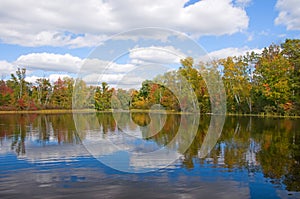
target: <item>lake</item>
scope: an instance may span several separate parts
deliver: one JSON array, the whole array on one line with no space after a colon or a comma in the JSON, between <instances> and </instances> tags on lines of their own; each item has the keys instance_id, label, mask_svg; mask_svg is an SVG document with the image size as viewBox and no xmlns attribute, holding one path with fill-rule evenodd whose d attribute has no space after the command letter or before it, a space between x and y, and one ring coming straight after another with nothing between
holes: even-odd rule
<instances>
[{"instance_id":1,"label":"lake","mask_svg":"<svg viewBox=\"0 0 300 199\"><path fill-rule=\"evenodd\" d=\"M216 116L204 116L196 117L197 121L193 115L177 114L151 114L139 112L133 113L124 113L58 114L32 114L0 115L0 198L154 198L300 198L300 119L294 119L227 116L221 134L216 134L213 130L218 128ZM213 121L215 129L209 126Z\"/></svg>"}]
</instances>

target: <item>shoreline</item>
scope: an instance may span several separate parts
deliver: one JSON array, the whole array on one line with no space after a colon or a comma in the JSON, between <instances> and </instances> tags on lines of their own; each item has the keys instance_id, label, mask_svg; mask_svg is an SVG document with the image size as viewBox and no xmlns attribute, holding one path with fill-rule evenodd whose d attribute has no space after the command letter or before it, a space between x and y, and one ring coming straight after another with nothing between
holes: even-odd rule
<instances>
[{"instance_id":1,"label":"shoreline","mask_svg":"<svg viewBox=\"0 0 300 199\"><path fill-rule=\"evenodd\" d=\"M145 110L141 109L121 110L111 110L99 111L92 109L45 109L43 110L18 110L4 111L0 111L0 115L11 114L57 114L78 113L107 113L118 112L139 113L148 113L167 114L196 114L192 112L181 112L169 110ZM240 114L226 113L226 116L250 117L273 118L285 118L296 119L300 119L300 116L284 116L280 115L262 114ZM205 115L212 115L214 114L208 113L202 113Z\"/></svg>"},{"instance_id":2,"label":"shoreline","mask_svg":"<svg viewBox=\"0 0 300 199\"><path fill-rule=\"evenodd\" d=\"M97 112L95 109L93 112L93 109L79 109L75 110L71 109L45 109L41 110L18 110L4 111L0 111L0 115L9 114L58 114L75 113L90 113Z\"/></svg>"}]
</instances>

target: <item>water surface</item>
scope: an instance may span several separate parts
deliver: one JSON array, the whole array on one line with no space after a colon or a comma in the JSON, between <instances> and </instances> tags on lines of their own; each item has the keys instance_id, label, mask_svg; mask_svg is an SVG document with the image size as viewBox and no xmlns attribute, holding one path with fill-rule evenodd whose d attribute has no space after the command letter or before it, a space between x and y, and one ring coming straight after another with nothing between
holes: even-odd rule
<instances>
[{"instance_id":1,"label":"water surface","mask_svg":"<svg viewBox=\"0 0 300 199\"><path fill-rule=\"evenodd\" d=\"M263 118L253 117L227 117L222 133L213 148L207 156L203 158L200 153L212 117L201 116L195 136L189 135L190 129L195 123L190 116L172 114L168 115L158 114L150 116L146 113L120 113L116 115L108 113L101 113L96 115L97 131L93 132L78 131L83 124L74 123L73 114L43 115L32 114L0 115L0 198L138 198L270 198L300 198L300 119ZM138 156L129 156L124 152L128 151L134 154L142 154L161 149L171 151L170 155L159 159L160 163L146 160ZM95 133L103 140L111 139L119 150L110 149L98 143L96 148L88 148L86 144L92 144L95 140ZM107 163L138 171L142 168L149 172L131 173L119 171L108 166ZM76 115L89 121L89 127L94 128L89 114ZM185 133L175 136L179 128L186 129ZM164 165L174 158L179 158L167 167ZM185 146L192 141L186 151Z\"/></svg>"}]
</instances>

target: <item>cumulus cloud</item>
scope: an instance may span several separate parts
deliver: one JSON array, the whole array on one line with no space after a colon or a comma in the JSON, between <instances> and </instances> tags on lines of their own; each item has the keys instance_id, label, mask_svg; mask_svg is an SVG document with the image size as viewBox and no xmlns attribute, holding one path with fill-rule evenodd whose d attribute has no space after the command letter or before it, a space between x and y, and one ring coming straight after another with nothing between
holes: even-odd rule
<instances>
[{"instance_id":1,"label":"cumulus cloud","mask_svg":"<svg viewBox=\"0 0 300 199\"><path fill-rule=\"evenodd\" d=\"M49 79L50 82L53 83L59 79L59 78L62 79L66 77L72 78L71 77L71 76L67 74L51 74L47 77L43 76L44 77L40 76L33 75L31 76L27 76L25 79L27 82L32 83L34 84L37 80L38 79L46 78Z\"/></svg>"},{"instance_id":2,"label":"cumulus cloud","mask_svg":"<svg viewBox=\"0 0 300 199\"><path fill-rule=\"evenodd\" d=\"M235 0L236 5L240 6L241 7L245 7L249 5L252 1L253 0Z\"/></svg>"},{"instance_id":3,"label":"cumulus cloud","mask_svg":"<svg viewBox=\"0 0 300 199\"><path fill-rule=\"evenodd\" d=\"M184 58L187 56L179 50L174 48L173 46L164 46L166 47L158 46L152 46L150 47L145 47L139 48L139 47L131 49L129 55L130 58L132 63L137 64L157 63L162 64L171 64L180 63L180 59Z\"/></svg>"},{"instance_id":4,"label":"cumulus cloud","mask_svg":"<svg viewBox=\"0 0 300 199\"><path fill-rule=\"evenodd\" d=\"M49 78L52 83L56 81L58 78L71 77L75 77L77 76L82 78L89 84L98 84L102 82L106 82L112 86L121 87L131 87L129 86L137 87L145 79L138 76L142 74L134 74L134 70L138 67L134 64L120 64L113 62L92 58L81 59L81 58L67 54L41 53L30 53L32 54L22 55L15 61L11 63L4 61L0 61L1 76L4 78L15 72L17 67L25 67L27 70L27 74L26 81L33 83L40 78ZM128 62L130 62L130 58L128 57Z\"/></svg>"},{"instance_id":5,"label":"cumulus cloud","mask_svg":"<svg viewBox=\"0 0 300 199\"><path fill-rule=\"evenodd\" d=\"M88 73L122 73L127 72L135 68L135 66L131 64L118 64L111 61L108 61L95 58L88 58L82 60L82 65L80 69L80 73L86 74L86 73L90 74Z\"/></svg>"},{"instance_id":6,"label":"cumulus cloud","mask_svg":"<svg viewBox=\"0 0 300 199\"><path fill-rule=\"evenodd\" d=\"M146 80L146 78L138 76L139 75L126 74L122 73L118 74L100 74L94 73L85 76L82 78L87 84L92 85L98 85L104 82L108 83L111 87L118 88L128 89L133 88L139 88L144 80Z\"/></svg>"},{"instance_id":7,"label":"cumulus cloud","mask_svg":"<svg viewBox=\"0 0 300 199\"><path fill-rule=\"evenodd\" d=\"M279 12L279 14L275 20L275 24L278 25L284 25L286 26L288 30L300 30L300 1L298 0L278 0L276 4L276 8Z\"/></svg>"},{"instance_id":8,"label":"cumulus cloud","mask_svg":"<svg viewBox=\"0 0 300 199\"><path fill-rule=\"evenodd\" d=\"M90 0L82 1L78 0L50 1L42 0L38 1L32 0L26 0L26 2L19 0L2 0L0 3L0 11L1 15L0 22L0 38L2 42L27 46L44 46L42 45L76 47L95 46L109 35L131 29L145 27L163 27L178 30L195 36L208 35L218 35L231 34L247 29L249 20L246 12L242 6L236 6L233 0L202 0L186 7L184 6L187 0L154 0L150 1L146 0ZM239 2L248 2L248 0L235 0Z\"/></svg>"},{"instance_id":9,"label":"cumulus cloud","mask_svg":"<svg viewBox=\"0 0 300 199\"><path fill-rule=\"evenodd\" d=\"M3 79L7 76L16 71L16 68L13 64L8 62L4 60L0 60L0 78Z\"/></svg>"},{"instance_id":10,"label":"cumulus cloud","mask_svg":"<svg viewBox=\"0 0 300 199\"><path fill-rule=\"evenodd\" d=\"M111 74L94 73L86 75L83 78L83 80L89 84L98 84L102 82L106 82L110 84L116 84L119 80L123 78L124 74Z\"/></svg>"},{"instance_id":11,"label":"cumulus cloud","mask_svg":"<svg viewBox=\"0 0 300 199\"><path fill-rule=\"evenodd\" d=\"M127 59L123 64L102 60L95 58L90 58L82 59L78 57L67 54L41 53L33 53L25 55L21 55L17 60L11 63L4 61L0 61L1 76L8 75L15 72L16 67L25 67L29 72L26 78L26 80L33 83L39 78L45 77L50 79L51 82L55 82L58 78L71 77L80 77L89 84L97 85L102 82L107 82L110 86L125 88L138 88L144 80L153 78L158 75L173 69L172 66L180 63L180 59L187 56L179 50L172 46L152 46L148 47L136 47L128 50L129 52ZM225 58L229 56L235 56L244 55L248 52L254 51L259 54L263 49L251 49L247 47L242 48L227 48L211 52L199 59L195 58L195 62L202 61L207 61L210 59L216 59Z\"/></svg>"},{"instance_id":12,"label":"cumulus cloud","mask_svg":"<svg viewBox=\"0 0 300 199\"><path fill-rule=\"evenodd\" d=\"M57 71L61 71L73 73L79 72L78 71L83 62L79 57L76 57L69 54L63 54L65 55L50 53L30 53L32 54L22 55L13 63L16 65L27 68L37 70Z\"/></svg>"},{"instance_id":13,"label":"cumulus cloud","mask_svg":"<svg viewBox=\"0 0 300 199\"><path fill-rule=\"evenodd\" d=\"M259 49L257 48L251 49L248 47L239 48L235 48L231 47L232 48L226 48L214 51L211 52L207 54L207 55L200 58L199 61L207 61L216 59L220 59L225 58L231 56L239 56L246 55L247 52L252 52L252 51L256 53L261 53L263 49Z\"/></svg>"},{"instance_id":14,"label":"cumulus cloud","mask_svg":"<svg viewBox=\"0 0 300 199\"><path fill-rule=\"evenodd\" d=\"M43 52L45 53L33 53L20 56L17 60L12 63L17 66L22 67L33 70L54 71L66 72L71 73L92 73L94 72L99 73L106 71L106 72L115 73L127 72L133 69L135 66L131 64L119 64L109 61L99 59L95 58L90 58L82 59L78 57L68 54L59 54L49 53ZM13 64L6 63L11 65Z\"/></svg>"},{"instance_id":15,"label":"cumulus cloud","mask_svg":"<svg viewBox=\"0 0 300 199\"><path fill-rule=\"evenodd\" d=\"M31 75L33 76L28 76L24 79L28 82L31 83L35 83L37 79L43 78L39 76Z\"/></svg>"}]
</instances>

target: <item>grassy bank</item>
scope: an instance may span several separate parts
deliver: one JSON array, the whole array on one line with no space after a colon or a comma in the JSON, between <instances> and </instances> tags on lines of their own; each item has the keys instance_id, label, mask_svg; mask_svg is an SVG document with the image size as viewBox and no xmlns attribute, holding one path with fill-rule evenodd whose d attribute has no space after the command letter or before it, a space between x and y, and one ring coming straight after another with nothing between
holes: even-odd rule
<instances>
[{"instance_id":1,"label":"grassy bank","mask_svg":"<svg viewBox=\"0 0 300 199\"><path fill-rule=\"evenodd\" d=\"M0 114L57 114L76 113L110 113L114 110L97 111L93 109L48 109L46 110L27 110L7 111L0 111ZM121 112L142 113L148 113L169 114L194 114L196 113L190 112L181 112L169 110L156 110L150 109L152 110L138 109L133 109L129 110L115 110L115 112ZM300 116L284 116L280 115L264 114L244 114L228 113L225 115L230 116L251 117L273 118L295 118L300 119ZM206 115L211 115L211 113L203 113Z\"/></svg>"},{"instance_id":2,"label":"grassy bank","mask_svg":"<svg viewBox=\"0 0 300 199\"><path fill-rule=\"evenodd\" d=\"M141 109L121 110L111 110L97 111L93 109L51 109L47 109L45 110L20 110L4 111L0 111L0 114L55 114L74 113L110 113L114 111L115 112L122 112L141 113L150 113L169 114L195 114L191 112L181 112L169 110L149 110Z\"/></svg>"},{"instance_id":3,"label":"grassy bank","mask_svg":"<svg viewBox=\"0 0 300 199\"><path fill-rule=\"evenodd\" d=\"M240 116L244 117L242 116L249 117L255 117L270 118L294 118L299 119L300 117L300 116L294 115L296 116L291 116L285 115L287 116L282 115L270 114L261 113L263 114L240 114L230 113L225 114L228 116Z\"/></svg>"},{"instance_id":4,"label":"grassy bank","mask_svg":"<svg viewBox=\"0 0 300 199\"><path fill-rule=\"evenodd\" d=\"M0 111L0 114L57 114L74 113L90 113L97 112L93 109L79 109L75 110L69 109L48 109L46 110L26 110L8 111Z\"/></svg>"}]
</instances>

